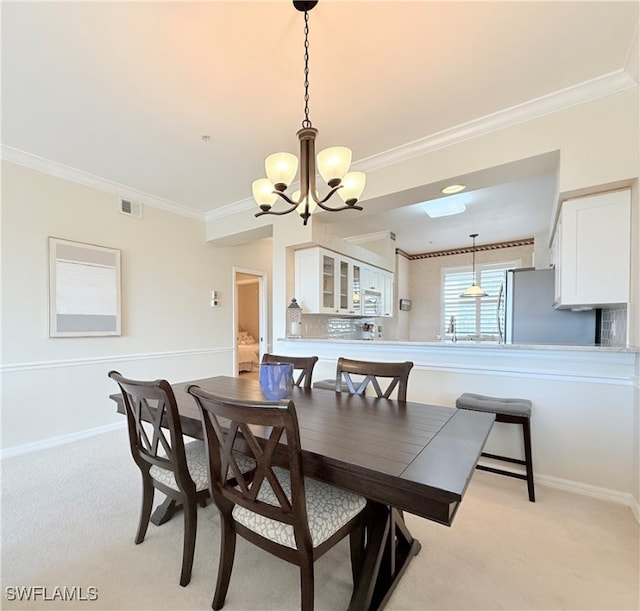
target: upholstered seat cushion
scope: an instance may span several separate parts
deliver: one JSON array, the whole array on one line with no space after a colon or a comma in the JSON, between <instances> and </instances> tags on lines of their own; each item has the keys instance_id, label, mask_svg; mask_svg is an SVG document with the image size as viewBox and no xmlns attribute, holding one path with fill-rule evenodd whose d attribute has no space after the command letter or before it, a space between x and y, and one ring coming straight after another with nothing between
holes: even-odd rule
<instances>
[{"instance_id":1,"label":"upholstered seat cushion","mask_svg":"<svg viewBox=\"0 0 640 611\"><path fill-rule=\"evenodd\" d=\"M205 490L208 486L208 470L205 447L205 442L198 440L185 444L185 454L189 473L194 482L197 491ZM149 473L153 479L175 490L179 490L173 472L154 465L150 469ZM242 472L247 472L255 467L255 462L240 453L234 452L238 465Z\"/></svg>"},{"instance_id":2,"label":"upholstered seat cushion","mask_svg":"<svg viewBox=\"0 0 640 611\"><path fill-rule=\"evenodd\" d=\"M516 416L530 417L531 413L531 401L526 399L494 397L471 393L465 393L456 399L456 406L457 408L488 412L499 414L506 414Z\"/></svg>"},{"instance_id":3,"label":"upholstered seat cushion","mask_svg":"<svg viewBox=\"0 0 640 611\"><path fill-rule=\"evenodd\" d=\"M316 388L330 390L335 390L335 379L324 379L326 380L321 380L313 383L313 388ZM349 393L348 387L346 383L342 382L341 387L341 392Z\"/></svg>"},{"instance_id":4,"label":"upholstered seat cushion","mask_svg":"<svg viewBox=\"0 0 640 611\"><path fill-rule=\"evenodd\" d=\"M311 478L305 478L306 509L313 547L317 547L364 509L367 501L364 497ZM293 527L255 513L236 505L233 510L233 517L239 523L264 537L290 548L296 549ZM265 479L258 494L258 500L277 506L278 502L270 485ZM290 478L286 470L275 467L274 472L288 498L291 498Z\"/></svg>"}]
</instances>

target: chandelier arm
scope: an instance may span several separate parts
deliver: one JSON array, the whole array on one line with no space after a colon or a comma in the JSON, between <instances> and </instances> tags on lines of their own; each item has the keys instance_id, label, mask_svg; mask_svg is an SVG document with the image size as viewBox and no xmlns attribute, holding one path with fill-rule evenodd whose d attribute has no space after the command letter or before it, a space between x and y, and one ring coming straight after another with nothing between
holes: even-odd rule
<instances>
[{"instance_id":1,"label":"chandelier arm","mask_svg":"<svg viewBox=\"0 0 640 611\"><path fill-rule=\"evenodd\" d=\"M363 210L363 207L354 204L352 205L346 204L340 207L335 208L323 205L324 204L320 202L316 202L319 207L327 211L340 211L352 209L355 210ZM326 201L326 199L322 201Z\"/></svg>"},{"instance_id":2,"label":"chandelier arm","mask_svg":"<svg viewBox=\"0 0 640 611\"><path fill-rule=\"evenodd\" d=\"M299 201L296 201L290 198L286 193L278 191L278 192L274 191L278 196L284 200L293 207L292 209L296 207L303 201L305 197L301 196Z\"/></svg>"},{"instance_id":3,"label":"chandelier arm","mask_svg":"<svg viewBox=\"0 0 640 611\"><path fill-rule=\"evenodd\" d=\"M254 214L255 218L263 215L284 215L289 213L296 209L295 208L295 207L290 209L282 211L272 211L274 210L261 211Z\"/></svg>"},{"instance_id":4,"label":"chandelier arm","mask_svg":"<svg viewBox=\"0 0 640 611\"><path fill-rule=\"evenodd\" d=\"M296 209L300 202L296 202L290 199L286 194L279 192L273 191L288 203L291 207L288 209L277 211L272 210L271 208L267 210L262 210L254 214L255 218L266 214L275 215L284 215L290 213Z\"/></svg>"}]
</instances>

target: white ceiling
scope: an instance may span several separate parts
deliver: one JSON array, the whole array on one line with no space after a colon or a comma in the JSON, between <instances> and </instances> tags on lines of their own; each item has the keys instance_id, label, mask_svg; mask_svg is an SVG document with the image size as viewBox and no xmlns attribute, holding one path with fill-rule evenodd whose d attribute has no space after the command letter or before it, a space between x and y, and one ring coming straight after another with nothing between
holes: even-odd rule
<instances>
[{"instance_id":1,"label":"white ceiling","mask_svg":"<svg viewBox=\"0 0 640 611\"><path fill-rule=\"evenodd\" d=\"M234 2L2 2L2 157L102 187L111 192L204 219L221 208L247 205L253 179L264 176L263 157L279 149L297 153L296 132L303 118L303 16L288 1ZM310 14L310 118L319 131L317 148L343 143L354 151L354 166L361 169L418 140L552 96L596 95L637 84L638 2L452 2L338 2L322 0ZM364 201L367 212L353 222L355 213L335 214L336 229L347 233L388 229L398 233L398 246L410 253L464 245L470 232L480 233L479 243L530 236L547 225L555 189L554 165L547 158L513 173L505 172L498 183L467 193L468 213L434 220L428 228L417 221L429 218L408 205L436 196L431 188L399 196L393 207L410 207L389 216L385 202Z\"/></svg>"}]
</instances>

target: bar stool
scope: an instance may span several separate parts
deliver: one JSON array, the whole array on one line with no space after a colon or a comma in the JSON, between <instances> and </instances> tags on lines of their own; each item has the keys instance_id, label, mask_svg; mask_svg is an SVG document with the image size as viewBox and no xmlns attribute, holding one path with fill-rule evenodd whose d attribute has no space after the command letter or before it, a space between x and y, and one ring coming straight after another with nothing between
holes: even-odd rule
<instances>
[{"instance_id":1,"label":"bar stool","mask_svg":"<svg viewBox=\"0 0 640 611\"><path fill-rule=\"evenodd\" d=\"M532 459L530 427L530 420L532 404L530 400L513 398L502 398L470 393L465 393L456 399L456 408L495 413L496 421L522 425L523 435L525 460L482 452L480 456L502 461L525 466L525 474L518 473L498 468L481 465L476 465L477 469L525 480L527 481L529 500L535 503L535 496Z\"/></svg>"}]
</instances>

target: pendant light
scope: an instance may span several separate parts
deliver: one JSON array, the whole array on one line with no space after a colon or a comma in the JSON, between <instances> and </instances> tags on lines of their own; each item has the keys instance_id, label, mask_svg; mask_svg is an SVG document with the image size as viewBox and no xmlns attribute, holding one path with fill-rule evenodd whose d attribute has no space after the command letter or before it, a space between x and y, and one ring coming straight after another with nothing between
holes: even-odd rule
<instances>
[{"instance_id":1,"label":"pendant light","mask_svg":"<svg viewBox=\"0 0 640 611\"><path fill-rule=\"evenodd\" d=\"M473 240L473 247L472 251L473 261L473 281L472 285L465 290L459 297L484 297L489 295L476 283L475 255L475 240L478 234L470 234L470 236Z\"/></svg>"},{"instance_id":2,"label":"pendant light","mask_svg":"<svg viewBox=\"0 0 640 611\"><path fill-rule=\"evenodd\" d=\"M316 162L315 143L318 130L312 126L309 116L309 71L308 12L316 5L317 1L294 1L293 5L299 11L304 12L305 29L304 56L304 111L305 117L297 134L300 146L300 190L289 196L285 192L295 177L298 169L298 158L290 153L275 153L266 157L265 166L267 177L254 181L252 186L253 196L261 211L255 214L256 218L265 214L282 215L297 211L302 218L304 226L316 207L329 211L338 211L351 209L362 210L361 206L355 205L363 192L365 181L365 174L361 172L349 172L352 153L350 149L340 146L332 147L319 152ZM322 198L316 190L316 175L318 171L329 187L328 193ZM324 204L337 192L345 204L338 207L331 207ZM272 206L279 198L285 201L290 207L280 210L273 210Z\"/></svg>"}]
</instances>

